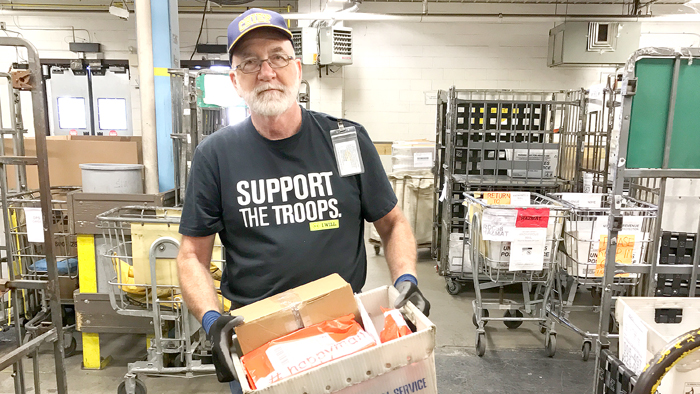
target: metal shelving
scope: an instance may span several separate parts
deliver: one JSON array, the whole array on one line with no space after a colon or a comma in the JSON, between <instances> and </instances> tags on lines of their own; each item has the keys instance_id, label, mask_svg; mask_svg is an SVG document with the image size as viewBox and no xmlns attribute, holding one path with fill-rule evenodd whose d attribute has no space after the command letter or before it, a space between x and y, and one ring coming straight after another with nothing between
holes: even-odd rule
<instances>
[{"instance_id":1,"label":"metal shelving","mask_svg":"<svg viewBox=\"0 0 700 394\"><path fill-rule=\"evenodd\" d=\"M615 337L610 332L611 313L613 306L612 288L615 276L622 272L646 274L645 293L649 296L654 296L656 275L680 274L689 276L691 284L697 283L700 264L700 243L695 242L692 264L658 264L657 259L661 240L662 220L668 178L700 179L700 165L693 151L697 149L696 141L700 133L697 124L697 88L700 83L700 65L693 65L693 59L700 56L700 48L683 48L678 50L667 48L643 48L634 53L623 70L623 79L621 85L622 106L620 134L612 136L612 140L619 140L619 149L614 165L611 196L614 202L611 208L608 225L609 233L603 280L598 337L596 345L597 369L596 376L605 372L599 368L603 350L610 348L610 339ZM625 265L616 262L617 240L622 227L622 200L627 185L631 196L658 204L658 217L651 235L653 242L647 264ZM688 291L690 297L695 296L696 286L690 285ZM602 394L601 388L596 385L596 394Z\"/></svg>"},{"instance_id":2,"label":"metal shelving","mask_svg":"<svg viewBox=\"0 0 700 394\"><path fill-rule=\"evenodd\" d=\"M561 150L566 138L578 146L577 134L585 124L584 91L459 90L453 87L448 91L439 91L437 104L435 198L432 255L438 262L438 272L447 278L447 291L453 294L459 292L460 284L471 280L471 264L465 260L469 254L462 251L451 266L450 241L455 245L464 238L463 232L465 212L462 193L473 191L526 191L544 194L569 189L576 184L578 174L570 164L576 162L577 149Z\"/></svg>"},{"instance_id":3,"label":"metal shelving","mask_svg":"<svg viewBox=\"0 0 700 394\"><path fill-rule=\"evenodd\" d=\"M54 242L56 224L52 218L52 198L50 190L48 167L45 89L38 52L32 44L23 38L13 37L0 37L0 46L14 47L27 52L28 68L17 80L13 80L15 87L21 86L22 90L30 90L32 99L37 157L23 156L23 152L14 152L17 156L0 156L0 196L3 212L8 264L8 276L0 280L0 293L10 292L12 312L18 347L0 358L0 370L13 366L14 389L16 394L26 393L23 357L33 354L34 393L40 393L39 381L38 348L45 343L52 343L55 366L56 392L63 394L67 393L66 371L64 365L64 348L59 279ZM42 243L48 272L45 279L27 278L13 268L19 265L19 261L14 261L17 255L12 241L8 203L8 186L7 165L19 166L37 165L40 194L39 198L42 216L43 238L51 241ZM51 327L45 332L28 341L24 339L24 328L19 324L23 305L23 290L40 290L43 297L42 303L49 304ZM19 139L23 130L15 124L14 131Z\"/></svg>"}]
</instances>

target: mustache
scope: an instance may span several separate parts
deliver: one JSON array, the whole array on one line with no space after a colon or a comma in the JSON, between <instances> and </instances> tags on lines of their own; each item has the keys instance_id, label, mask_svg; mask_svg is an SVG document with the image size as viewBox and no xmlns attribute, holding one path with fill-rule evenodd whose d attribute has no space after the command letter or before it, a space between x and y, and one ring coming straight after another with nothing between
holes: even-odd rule
<instances>
[{"instance_id":1,"label":"mustache","mask_svg":"<svg viewBox=\"0 0 700 394\"><path fill-rule=\"evenodd\" d=\"M286 86L279 84L265 83L267 84L260 85L254 88L253 93L257 95L267 90L277 90L282 92L286 94L287 90Z\"/></svg>"}]
</instances>

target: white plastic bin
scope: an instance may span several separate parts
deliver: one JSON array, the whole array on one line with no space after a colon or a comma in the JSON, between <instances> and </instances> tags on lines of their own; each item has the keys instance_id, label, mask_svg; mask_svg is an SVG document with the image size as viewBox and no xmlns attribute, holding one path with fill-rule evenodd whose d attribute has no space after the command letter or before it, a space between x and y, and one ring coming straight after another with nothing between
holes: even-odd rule
<instances>
[{"instance_id":1,"label":"white plastic bin","mask_svg":"<svg viewBox=\"0 0 700 394\"><path fill-rule=\"evenodd\" d=\"M639 375L641 370L654 356L658 352L675 338L691 330L700 328L700 298L652 297L621 297L617 299L615 314L617 321L620 322L619 358L633 371ZM667 373L658 389L659 394L676 394L689 393L692 387L697 394L697 388L700 384L700 351L695 351L684 358ZM675 324L655 322L655 313L657 309L676 308L682 309L682 322Z\"/></svg>"},{"instance_id":2,"label":"white plastic bin","mask_svg":"<svg viewBox=\"0 0 700 394\"><path fill-rule=\"evenodd\" d=\"M464 243L464 233L451 233L450 235L448 259L450 272L455 273L471 273L472 269L470 249L469 244Z\"/></svg>"}]
</instances>

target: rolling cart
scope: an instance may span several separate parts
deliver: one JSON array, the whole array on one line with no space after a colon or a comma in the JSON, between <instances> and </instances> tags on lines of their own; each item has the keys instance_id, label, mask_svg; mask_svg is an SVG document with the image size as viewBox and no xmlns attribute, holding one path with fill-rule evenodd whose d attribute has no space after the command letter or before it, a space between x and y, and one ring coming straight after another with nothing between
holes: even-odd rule
<instances>
[{"instance_id":1,"label":"rolling cart","mask_svg":"<svg viewBox=\"0 0 700 394\"><path fill-rule=\"evenodd\" d=\"M561 238L561 231L569 208L550 198L536 193L522 192L472 192L464 194L468 213L466 217L471 235L467 241L471 252L472 272L480 274L473 276L476 297L473 303L473 322L477 329L476 344L477 354L482 357L486 350L485 326L488 321L502 321L508 328L516 329L526 321L537 322L545 336L545 353L551 358L556 352L556 334L554 322L549 319L545 309L553 287L555 268L555 258ZM503 298L503 286L518 283L522 286L523 302ZM498 288L502 291L498 299L484 299L481 292L490 288ZM504 317L490 317L489 309L504 310ZM485 276L489 280L480 284L479 275Z\"/></svg>"},{"instance_id":2,"label":"rolling cart","mask_svg":"<svg viewBox=\"0 0 700 394\"><path fill-rule=\"evenodd\" d=\"M553 296L550 303L546 305L547 311L556 322L572 330L582 337L582 357L584 361L588 360L597 333L581 329L570 321L570 312L587 311L599 312L599 305L576 305L575 300L578 289L582 287L590 290L595 300L600 300L601 288L608 233L607 227L611 204L611 198L609 194L589 193L555 193L548 195L571 209L564 223L563 239L565 243L556 260L558 264ZM625 231L621 233L617 253L617 260L622 263L631 264L645 264L648 259L648 251L652 240L650 235L653 230L657 212L657 206L624 195L621 199L622 226ZM620 274L614 278L613 290L616 295L632 294L635 286L639 284L641 277L637 274Z\"/></svg>"},{"instance_id":3,"label":"rolling cart","mask_svg":"<svg viewBox=\"0 0 700 394\"><path fill-rule=\"evenodd\" d=\"M74 187L53 187L51 191L51 221L55 228L53 244L58 270L58 281L61 296L60 300L64 332L65 358L76 354L77 342L73 334L75 330L75 319L73 293L78 287L77 243L75 234L70 233L67 210L67 193L81 189ZM13 271L21 274L24 279L38 281L47 279L47 266L43 240L34 238L37 234L42 235L41 226L32 226L33 212L39 212L41 208L40 191L28 191L9 195L7 199L7 211L10 223L10 233L13 245L12 251ZM48 331L51 327L50 310L44 290L26 290L24 295L25 343Z\"/></svg>"},{"instance_id":4,"label":"rolling cart","mask_svg":"<svg viewBox=\"0 0 700 394\"><path fill-rule=\"evenodd\" d=\"M102 259L106 272L111 273L108 290L111 305L118 314L126 316L152 317L155 336L149 345L147 360L130 363L124 379L116 391L120 394L146 394L146 387L139 375L176 376L189 378L215 374L214 364L205 364L202 360L211 356L209 344L199 322L189 312L182 298L177 280L175 259L179 249L179 242L173 237L178 231L181 208L160 208L136 206L115 208L97 216L108 244ZM215 273L223 263L223 248L215 245L211 271L217 285ZM219 295L224 312L230 309L230 303Z\"/></svg>"},{"instance_id":5,"label":"rolling cart","mask_svg":"<svg viewBox=\"0 0 700 394\"><path fill-rule=\"evenodd\" d=\"M461 90L453 87L448 91L438 91L436 138L436 157L432 256L437 259L437 272L445 277L448 294L458 294L463 284L473 281L469 251L460 249L464 239L469 237L468 224L463 222L466 215L463 196L463 192L516 191L544 194L566 190L577 183L577 173L574 167L578 153L578 135L585 126L585 96L583 90L561 91L476 90ZM562 149L567 144L570 149Z\"/></svg>"}]
</instances>

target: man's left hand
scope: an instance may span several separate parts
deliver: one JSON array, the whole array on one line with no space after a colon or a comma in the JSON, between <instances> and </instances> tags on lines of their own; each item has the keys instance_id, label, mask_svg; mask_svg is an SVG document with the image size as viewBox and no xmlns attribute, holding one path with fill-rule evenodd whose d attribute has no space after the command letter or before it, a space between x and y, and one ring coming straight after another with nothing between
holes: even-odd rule
<instances>
[{"instance_id":1,"label":"man's left hand","mask_svg":"<svg viewBox=\"0 0 700 394\"><path fill-rule=\"evenodd\" d=\"M430 308L430 303L422 294L417 285L417 280L413 275L405 274L398 279L394 285L399 292L399 295L395 302L395 308L401 308L410 300L426 317L429 316Z\"/></svg>"}]
</instances>

